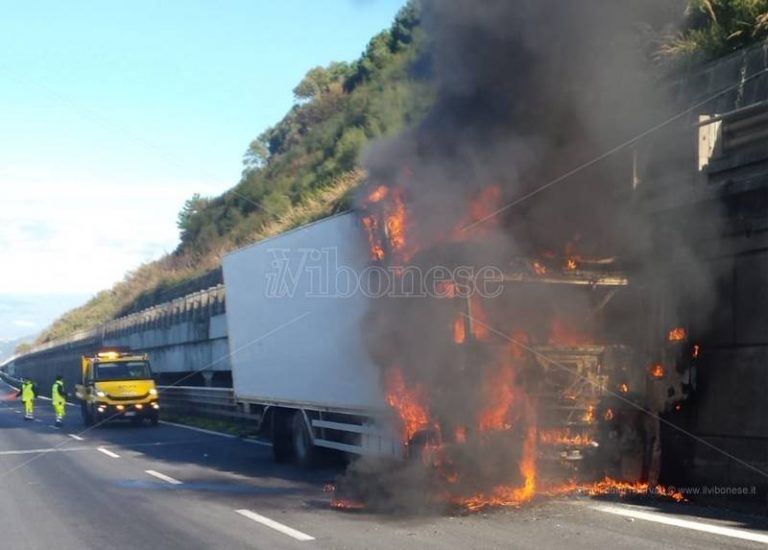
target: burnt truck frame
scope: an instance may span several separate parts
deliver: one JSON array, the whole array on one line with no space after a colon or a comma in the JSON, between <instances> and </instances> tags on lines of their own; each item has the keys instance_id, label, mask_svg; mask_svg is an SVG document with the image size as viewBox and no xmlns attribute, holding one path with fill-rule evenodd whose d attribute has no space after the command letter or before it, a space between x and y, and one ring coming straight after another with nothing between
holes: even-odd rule
<instances>
[{"instance_id":1,"label":"burnt truck frame","mask_svg":"<svg viewBox=\"0 0 768 550\"><path fill-rule=\"evenodd\" d=\"M537 404L538 432L563 433L561 440L539 441L538 457L544 468L555 471L555 475L593 479L608 477L617 480L657 483L661 469L661 425L667 416L675 414L694 393L699 346L690 342L687 328L670 324L662 285L652 280L634 286L615 258L592 261L558 259L549 262L519 258L512 261L503 275L503 285L523 290L533 287L569 289L573 293L590 294L591 307L584 313L597 317L610 310L611 303L626 294L634 294L638 317L634 337L621 340L599 337L589 343L559 343L535 340L524 344L527 356L526 367L527 391ZM480 346L494 345L476 341L472 324L475 317L472 300L466 297L460 306L464 311L466 341L461 345ZM498 334L497 343L507 335ZM429 439L420 434L419 440Z\"/></svg>"}]
</instances>

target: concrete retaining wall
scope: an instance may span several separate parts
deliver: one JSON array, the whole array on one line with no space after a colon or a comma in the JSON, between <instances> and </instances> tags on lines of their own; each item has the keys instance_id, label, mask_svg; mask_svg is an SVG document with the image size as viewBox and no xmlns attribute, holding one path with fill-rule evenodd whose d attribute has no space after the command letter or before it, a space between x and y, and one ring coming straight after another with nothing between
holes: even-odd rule
<instances>
[{"instance_id":1,"label":"concrete retaining wall","mask_svg":"<svg viewBox=\"0 0 768 550\"><path fill-rule=\"evenodd\" d=\"M231 380L225 309L225 297L223 287L219 286L130 315L106 324L96 330L79 334L65 341L43 345L13 361L9 370L19 376L28 376L37 381L45 391L60 372L71 385L79 378L80 356L108 346L123 346L149 353L153 371L163 384L174 383L182 379L186 385L229 385Z\"/></svg>"}]
</instances>

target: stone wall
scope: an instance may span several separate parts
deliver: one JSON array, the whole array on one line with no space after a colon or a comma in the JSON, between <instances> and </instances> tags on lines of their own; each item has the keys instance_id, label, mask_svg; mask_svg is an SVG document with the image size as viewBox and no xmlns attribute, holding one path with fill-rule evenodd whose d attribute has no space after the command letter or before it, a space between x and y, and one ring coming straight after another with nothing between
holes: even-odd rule
<instances>
[{"instance_id":1,"label":"stone wall","mask_svg":"<svg viewBox=\"0 0 768 550\"><path fill-rule=\"evenodd\" d=\"M690 247L701 272L712 277L711 303L702 304L703 314L695 321L692 332L702 346L696 397L682 414L668 418L676 427L667 426L668 454L679 461L677 475L695 486L756 486L757 495L739 499L744 505L768 504L768 467L768 282L768 46L761 44L692 71L673 83L670 88L680 109L695 105L695 109L648 146L649 176L640 185L649 215L656 217L660 225L656 245L659 257L673 257L678 251L668 248L665 230L683 227L684 242ZM655 155L660 150L676 150L674 155ZM701 117L709 117L703 126Z\"/></svg>"}]
</instances>

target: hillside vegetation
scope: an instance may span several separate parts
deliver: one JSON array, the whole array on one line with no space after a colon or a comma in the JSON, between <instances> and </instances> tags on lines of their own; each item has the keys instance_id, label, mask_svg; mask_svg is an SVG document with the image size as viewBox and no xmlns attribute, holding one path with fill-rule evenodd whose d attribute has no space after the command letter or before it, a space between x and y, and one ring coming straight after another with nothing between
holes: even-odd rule
<instances>
[{"instance_id":1,"label":"hillside vegetation","mask_svg":"<svg viewBox=\"0 0 768 550\"><path fill-rule=\"evenodd\" d=\"M431 105L433 94L429 84L429 66L425 34L420 27L420 7L414 0L399 12L391 27L373 38L359 59L352 63L332 63L328 66L311 68L293 91L296 102L279 123L263 132L248 145L244 158L242 178L232 189L217 197L194 196L187 201L178 218L180 244L174 252L156 261L141 266L112 288L99 293L86 304L69 312L53 323L38 339L38 343L65 337L79 331L91 329L163 294L165 290L200 276L219 267L223 256L229 250L348 208L350 192L364 179L358 165L361 153L371 140L396 133L418 122Z\"/></svg>"},{"instance_id":2,"label":"hillside vegetation","mask_svg":"<svg viewBox=\"0 0 768 550\"><path fill-rule=\"evenodd\" d=\"M688 0L683 28L679 34L670 37L664 41L661 50L662 55L673 60L694 61L702 61L725 55L739 49L768 38L768 0Z\"/></svg>"}]
</instances>

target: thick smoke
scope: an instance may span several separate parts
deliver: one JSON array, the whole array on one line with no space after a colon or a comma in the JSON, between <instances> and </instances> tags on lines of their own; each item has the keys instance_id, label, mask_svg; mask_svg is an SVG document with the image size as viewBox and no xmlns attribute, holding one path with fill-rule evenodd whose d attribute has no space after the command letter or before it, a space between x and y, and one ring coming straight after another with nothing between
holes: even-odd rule
<instances>
[{"instance_id":1,"label":"thick smoke","mask_svg":"<svg viewBox=\"0 0 768 550\"><path fill-rule=\"evenodd\" d=\"M536 257L546 250L563 256L575 250L580 256L594 258L628 257L642 266L651 250L650 223L636 213L631 196L633 181L633 149L616 147L670 115L649 61L648 29L669 18L670 1L588 0L573 2L558 0L436 0L423 3L423 22L432 40L429 63L436 89L437 102L420 127L374 146L365 160L371 184L360 195L360 210L365 211L370 190L382 184L402 189L408 213L407 239L419 251L406 261L425 270L434 265L496 265L505 270L512 257ZM402 370L408 383L423 388L431 415L439 419L443 436L469 424L488 407L488 384L497 380L489 373L499 369L497 352L482 347L457 354L449 329L456 311L447 301L383 299L374 302L364 328L373 359L381 366L384 378L393 365ZM520 431L517 441L524 441L530 413L522 388L532 385L512 366L511 373L515 405L507 412L508 431L494 443L484 436L482 450L468 444L466 454L449 457L453 469L472 472L467 490L485 491L499 482L515 485L525 483L519 467L523 452L520 445L507 445L509 431ZM580 315L587 305L568 295L545 290L538 295L511 292L492 302L484 322L505 335L524 333L526 339L546 341L553 312L576 323L589 324ZM361 496L381 498L397 508L413 502L431 484L430 474L411 466L381 474L381 483L359 487ZM467 220L468 205L492 185L500 190L491 210L510 205L491 216ZM371 464L362 461L347 478L355 483L370 476ZM632 333L636 326L615 318L614 338ZM594 163L596 158L616 148L615 152Z\"/></svg>"}]
</instances>

